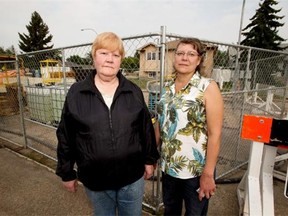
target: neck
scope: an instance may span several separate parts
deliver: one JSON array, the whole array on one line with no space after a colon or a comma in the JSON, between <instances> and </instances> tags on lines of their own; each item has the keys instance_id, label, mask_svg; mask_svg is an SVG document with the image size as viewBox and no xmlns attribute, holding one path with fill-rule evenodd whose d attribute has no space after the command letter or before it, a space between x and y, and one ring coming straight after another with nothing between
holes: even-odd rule
<instances>
[{"instance_id":1,"label":"neck","mask_svg":"<svg viewBox=\"0 0 288 216\"><path fill-rule=\"evenodd\" d=\"M185 74L181 73L177 73L176 77L176 81L180 83L185 83L189 82L189 81L193 76L195 73L195 72L193 73Z\"/></svg>"},{"instance_id":2,"label":"neck","mask_svg":"<svg viewBox=\"0 0 288 216\"><path fill-rule=\"evenodd\" d=\"M113 77L103 77L96 74L94 81L96 86L102 94L111 95L113 95L115 92L119 84L119 81L117 76Z\"/></svg>"},{"instance_id":3,"label":"neck","mask_svg":"<svg viewBox=\"0 0 288 216\"><path fill-rule=\"evenodd\" d=\"M94 80L96 84L96 81L100 83L106 84L110 85L108 84L114 84L112 83L118 82L118 80L117 76L109 76L99 75L98 72L95 76Z\"/></svg>"},{"instance_id":4,"label":"neck","mask_svg":"<svg viewBox=\"0 0 288 216\"><path fill-rule=\"evenodd\" d=\"M185 74L181 73L177 73L175 81L175 90L176 92L180 91L183 87L187 85L187 84L190 80L194 74L195 72L193 73Z\"/></svg>"}]
</instances>

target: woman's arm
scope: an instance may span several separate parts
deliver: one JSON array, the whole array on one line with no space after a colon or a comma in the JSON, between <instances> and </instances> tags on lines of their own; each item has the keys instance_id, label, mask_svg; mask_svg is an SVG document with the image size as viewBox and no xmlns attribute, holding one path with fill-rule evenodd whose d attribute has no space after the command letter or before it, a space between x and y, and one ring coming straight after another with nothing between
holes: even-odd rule
<instances>
[{"instance_id":1,"label":"woman's arm","mask_svg":"<svg viewBox=\"0 0 288 216\"><path fill-rule=\"evenodd\" d=\"M204 94L205 105L206 111L206 115L208 135L207 151L206 160L206 164L203 172L213 176L220 148L221 139L221 135L223 122L223 101L222 96L216 82L212 81L212 82L207 88Z\"/></svg>"},{"instance_id":2,"label":"woman's arm","mask_svg":"<svg viewBox=\"0 0 288 216\"><path fill-rule=\"evenodd\" d=\"M154 125L155 137L156 141L156 145L159 146L160 144L160 138L161 140L160 135L160 126L158 121L156 121Z\"/></svg>"},{"instance_id":3,"label":"woman's arm","mask_svg":"<svg viewBox=\"0 0 288 216\"><path fill-rule=\"evenodd\" d=\"M69 115L69 111L67 103L67 99L66 98L63 109L60 122L56 131L57 141L58 139L57 152L57 163L56 174L61 177L63 182L74 180L76 179L76 171L74 170L75 158L74 152L72 146L73 146L72 142L76 139L74 137L75 133L72 129L74 124L71 122L71 118Z\"/></svg>"},{"instance_id":4,"label":"woman's arm","mask_svg":"<svg viewBox=\"0 0 288 216\"><path fill-rule=\"evenodd\" d=\"M208 135L208 139L206 157L206 161L205 165L200 181L200 188L199 199L204 193L207 198L214 194L216 187L214 179L214 173L217 161L220 148L221 138L221 134L223 122L223 101L221 93L216 82L212 81L207 88L204 94L204 98L206 111L206 115Z\"/></svg>"}]
</instances>

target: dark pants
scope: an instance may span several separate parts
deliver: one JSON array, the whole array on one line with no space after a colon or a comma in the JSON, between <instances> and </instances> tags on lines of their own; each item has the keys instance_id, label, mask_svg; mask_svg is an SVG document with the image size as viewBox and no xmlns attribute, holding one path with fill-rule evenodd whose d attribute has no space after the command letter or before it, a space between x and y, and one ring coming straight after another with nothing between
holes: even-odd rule
<instances>
[{"instance_id":1,"label":"dark pants","mask_svg":"<svg viewBox=\"0 0 288 216\"><path fill-rule=\"evenodd\" d=\"M172 177L169 175L162 172L163 201L165 210L164 215L166 216L170 215L172 216L181 215L182 211L183 199L185 204L185 211L186 209L185 215L189 216L202 215L207 215L208 210L208 206L209 200L205 198L202 199L202 201L199 201L197 189L198 189L200 185L199 181L200 177L197 177L189 179L180 179Z\"/></svg>"}]
</instances>

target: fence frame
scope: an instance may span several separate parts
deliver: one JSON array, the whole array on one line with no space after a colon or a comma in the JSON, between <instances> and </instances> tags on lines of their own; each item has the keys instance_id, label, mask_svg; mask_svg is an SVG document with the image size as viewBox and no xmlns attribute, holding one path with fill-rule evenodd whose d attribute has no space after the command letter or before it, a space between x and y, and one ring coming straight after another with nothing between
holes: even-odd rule
<instances>
[{"instance_id":1,"label":"fence frame","mask_svg":"<svg viewBox=\"0 0 288 216\"><path fill-rule=\"evenodd\" d=\"M233 160L223 158L224 163L231 163L232 165L230 169L216 176L216 179L220 179L240 168L248 162L248 154L246 160L242 161L237 161L241 153L241 149L243 142L240 138L242 119L241 117L248 111L255 109L267 115L280 118L285 118L287 114L286 104L288 96L287 94L288 78L288 63L284 69L284 76L286 80L285 85L280 87L273 87L258 89L248 89L248 80L246 76L249 72L251 64L251 55L252 51L267 52L285 56L288 60L288 53L249 47L203 40L201 42L235 48L237 51L237 57L235 65L235 72L232 78L233 87L230 92L224 92L221 94L232 112L236 110L239 114L238 118L232 128L224 124L223 128L228 135L236 132L237 140L234 141L237 145L234 155L231 153ZM0 115L0 138L9 139L8 134L18 136L23 140L15 141L25 148L30 148L56 161L57 159L49 154L42 150L42 146L52 151L56 151L55 147L42 138L43 134L35 137L29 134L28 125L35 125L43 127L45 131L50 130L55 134L56 127L33 121L25 116L27 112L23 99L24 96L21 87L23 84L20 75L20 69L19 67L21 59L30 55L46 54L47 50L16 55L16 61L0 61L0 63L13 63L17 72L17 82L18 86L17 93L19 104L20 131L14 131L10 126L3 123ZM152 39L155 37L161 42L157 45L160 52L159 69L160 67L160 95L164 82L166 66L165 62L167 51L167 43L172 39L174 40L188 37L172 34L166 34L166 26L161 26L160 33L152 33L122 38L125 41ZM161 174L160 163L158 163L158 168L156 172L156 190L153 185L153 192L152 197L155 201L155 206L145 203L142 203L156 212L159 212L162 206L161 193ZM244 74L244 88L240 90L236 88L237 82L240 78L240 50L247 50L247 59ZM91 46L91 43L84 44L54 49L50 49L49 52L56 51L60 51L61 55L62 71L65 71L66 59L67 57L66 50L80 49L82 47ZM273 91L276 92L278 90L284 91L280 101L276 101L280 104L280 114L269 110L268 104L273 103ZM267 95L266 102L267 106L263 109L247 99L251 95L259 93ZM68 91L68 82L65 72L63 74L63 81L65 96ZM255 71L259 70L256 64ZM253 87L255 81L251 80Z\"/></svg>"}]
</instances>

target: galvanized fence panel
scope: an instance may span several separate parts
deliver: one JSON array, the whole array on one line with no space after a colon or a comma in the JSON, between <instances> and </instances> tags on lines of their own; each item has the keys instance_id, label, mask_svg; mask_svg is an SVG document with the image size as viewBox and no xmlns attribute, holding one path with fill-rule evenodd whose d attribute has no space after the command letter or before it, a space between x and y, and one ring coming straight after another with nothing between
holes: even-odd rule
<instances>
[{"instance_id":1,"label":"galvanized fence panel","mask_svg":"<svg viewBox=\"0 0 288 216\"><path fill-rule=\"evenodd\" d=\"M60 119L65 97L72 83L83 80L93 68L91 53L91 43L18 55L19 75L21 71L25 71L25 76L19 76L19 81L13 76L6 76L1 86L0 136L23 146L27 146L47 156L56 160L56 153L57 141L55 131ZM287 102L288 53L278 52L203 40L206 46L205 63L203 69L207 76L211 76L219 85L224 99L224 121L221 146L217 169L217 178L224 178L229 173L237 169L247 162L249 157L250 142L240 139L242 119L244 114L251 114L264 115L282 118L287 115ZM164 40L162 34L152 33L150 34L123 38L126 54L121 67L123 75L140 86L143 91L146 102L151 112L155 110L155 105L159 97L161 78L170 79L174 71L173 66L173 54L178 40L185 37L180 35L166 34ZM158 209L161 202L161 173L157 170L152 181L146 181L144 203L148 207ZM164 64L164 73L161 75L161 64ZM161 52L164 52L165 60L161 60ZM24 106L21 114L19 105ZM0 61L0 65L5 63Z\"/></svg>"},{"instance_id":2,"label":"galvanized fence panel","mask_svg":"<svg viewBox=\"0 0 288 216\"><path fill-rule=\"evenodd\" d=\"M25 99L23 96L23 86L19 85L19 78L20 74L24 74L24 71L18 69L18 61L12 57L7 57L12 60L4 60L0 61L0 137L14 143L26 147L24 128L22 121L23 106L19 106L19 104L23 104Z\"/></svg>"}]
</instances>

